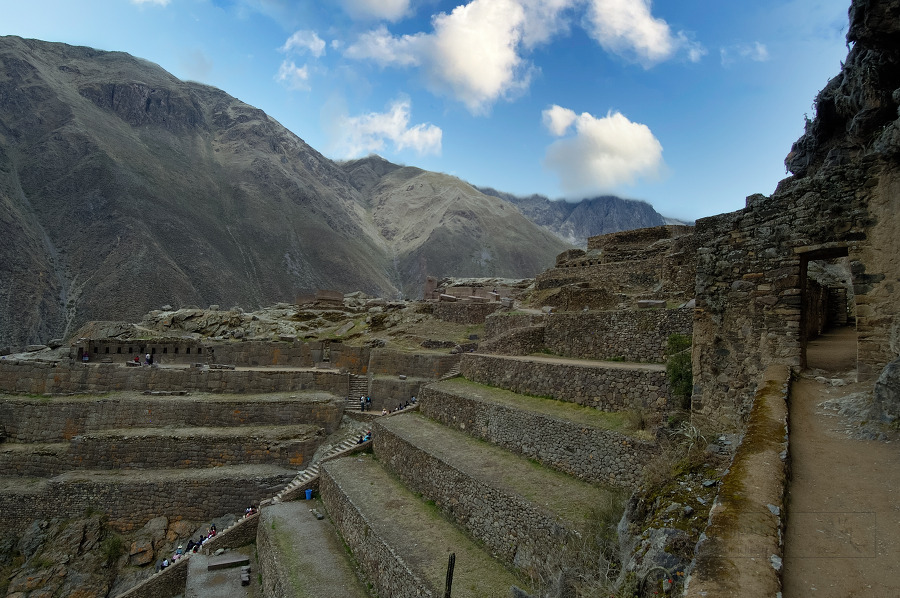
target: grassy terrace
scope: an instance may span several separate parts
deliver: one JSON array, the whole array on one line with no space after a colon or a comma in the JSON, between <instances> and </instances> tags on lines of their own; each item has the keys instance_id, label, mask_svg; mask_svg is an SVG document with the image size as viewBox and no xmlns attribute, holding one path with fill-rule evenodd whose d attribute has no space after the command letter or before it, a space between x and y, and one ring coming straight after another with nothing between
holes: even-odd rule
<instances>
[{"instance_id":1,"label":"grassy terrace","mask_svg":"<svg viewBox=\"0 0 900 598\"><path fill-rule=\"evenodd\" d=\"M411 413L385 419L379 422L389 430L421 449L484 483L512 494L520 496L537 506L578 527L590 518L594 505L605 502L608 498L619 493L616 489L590 484L488 443L434 422L418 414Z\"/></svg>"},{"instance_id":2,"label":"grassy terrace","mask_svg":"<svg viewBox=\"0 0 900 598\"><path fill-rule=\"evenodd\" d=\"M490 556L478 545L452 524L444 519L436 507L423 501L387 472L368 453L329 462L325 467L368 520L376 533L382 538L418 573L442 596L448 557L451 552L457 554L453 585L453 597L458 598L509 598L511 584L523 587L524 582Z\"/></svg>"},{"instance_id":3,"label":"grassy terrace","mask_svg":"<svg viewBox=\"0 0 900 598\"><path fill-rule=\"evenodd\" d=\"M456 395L500 404L520 410L527 411L592 427L614 431L647 440L646 432L634 429L630 421L634 414L629 412L607 412L570 402L515 393L507 390L480 384L458 377L431 385L430 388Z\"/></svg>"}]
</instances>

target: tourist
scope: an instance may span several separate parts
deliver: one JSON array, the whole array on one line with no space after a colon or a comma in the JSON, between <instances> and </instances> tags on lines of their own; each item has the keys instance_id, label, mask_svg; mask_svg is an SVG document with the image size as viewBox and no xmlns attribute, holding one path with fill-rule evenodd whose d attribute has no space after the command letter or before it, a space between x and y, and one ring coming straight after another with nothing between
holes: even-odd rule
<instances>
[{"instance_id":1,"label":"tourist","mask_svg":"<svg viewBox=\"0 0 900 598\"><path fill-rule=\"evenodd\" d=\"M371 398L370 396L366 396L365 405L366 403L366 409L367 411L371 411Z\"/></svg>"},{"instance_id":2,"label":"tourist","mask_svg":"<svg viewBox=\"0 0 900 598\"><path fill-rule=\"evenodd\" d=\"M383 407L381 415L384 416L388 414L388 413L385 407L384 409Z\"/></svg>"},{"instance_id":3,"label":"tourist","mask_svg":"<svg viewBox=\"0 0 900 598\"><path fill-rule=\"evenodd\" d=\"M149 365L148 366L152 363L151 358L151 356L148 352L145 356L145 365Z\"/></svg>"},{"instance_id":4,"label":"tourist","mask_svg":"<svg viewBox=\"0 0 900 598\"><path fill-rule=\"evenodd\" d=\"M365 411L365 399L364 397L360 397L359 406L360 404L360 411L363 412Z\"/></svg>"}]
</instances>

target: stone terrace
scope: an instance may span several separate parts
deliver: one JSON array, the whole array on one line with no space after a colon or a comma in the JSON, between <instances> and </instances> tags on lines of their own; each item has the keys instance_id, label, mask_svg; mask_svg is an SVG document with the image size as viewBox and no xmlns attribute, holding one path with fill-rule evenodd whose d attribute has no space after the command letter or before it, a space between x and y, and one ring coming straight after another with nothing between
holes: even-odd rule
<instances>
[{"instance_id":1,"label":"stone terrace","mask_svg":"<svg viewBox=\"0 0 900 598\"><path fill-rule=\"evenodd\" d=\"M489 445L416 414L407 414L375 422L375 454L379 461L411 490L434 503L448 518L464 528L501 560L522 569L532 570L541 566L547 555L578 535L584 526L592 505L608 496L609 491L535 464L506 450Z\"/></svg>"},{"instance_id":2,"label":"stone terrace","mask_svg":"<svg viewBox=\"0 0 900 598\"><path fill-rule=\"evenodd\" d=\"M429 596L436 598L443 594L448 557L452 552L457 556L453 585L453 596L457 598L508 598L512 584L522 586L523 582L448 521L399 482L369 456L361 455L327 462L324 466L320 487L322 498L330 516L359 565L379 595L396 597Z\"/></svg>"},{"instance_id":3,"label":"stone terrace","mask_svg":"<svg viewBox=\"0 0 900 598\"><path fill-rule=\"evenodd\" d=\"M644 409L661 412L667 408L669 401L668 382L663 365L616 362L605 362L536 356L516 357L474 354L464 354L460 366L462 375L469 380L523 394L547 397L594 407L607 411L619 411L631 409Z\"/></svg>"},{"instance_id":4,"label":"stone terrace","mask_svg":"<svg viewBox=\"0 0 900 598\"><path fill-rule=\"evenodd\" d=\"M589 407L517 394L456 378L426 387L420 401L422 413L433 420L526 457L539 460L542 464L589 482L634 487L639 481L642 466L658 451L655 444L622 432L623 414L604 413Z\"/></svg>"}]
</instances>

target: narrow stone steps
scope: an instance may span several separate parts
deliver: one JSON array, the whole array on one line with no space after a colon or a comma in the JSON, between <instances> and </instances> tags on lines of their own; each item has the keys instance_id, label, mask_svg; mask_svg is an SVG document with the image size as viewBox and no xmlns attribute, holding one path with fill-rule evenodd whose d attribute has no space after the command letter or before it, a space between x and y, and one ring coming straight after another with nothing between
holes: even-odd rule
<instances>
[{"instance_id":1,"label":"narrow stone steps","mask_svg":"<svg viewBox=\"0 0 900 598\"><path fill-rule=\"evenodd\" d=\"M593 505L607 501L618 494L616 489L588 483L536 464L527 459L432 421L419 414L411 413L378 421L375 427L375 454L379 462L411 490L434 503L449 519L456 522L508 564L526 568L541 566L544 557L576 537L589 526Z\"/></svg>"},{"instance_id":2,"label":"narrow stone steps","mask_svg":"<svg viewBox=\"0 0 900 598\"><path fill-rule=\"evenodd\" d=\"M359 397L368 395L368 380L366 376L359 376L350 374L347 401L347 409L349 410L360 411Z\"/></svg>"},{"instance_id":3,"label":"narrow stone steps","mask_svg":"<svg viewBox=\"0 0 900 598\"><path fill-rule=\"evenodd\" d=\"M368 453L329 461L324 464L320 488L322 500L331 518L361 569L378 594L384 596L443 596L449 554L456 554L452 591L453 598L509 598L511 586L523 587L525 582L501 563L386 471Z\"/></svg>"},{"instance_id":4,"label":"narrow stone steps","mask_svg":"<svg viewBox=\"0 0 900 598\"><path fill-rule=\"evenodd\" d=\"M298 489L308 484L313 480L318 477L320 468L318 463L312 465L304 470L298 472L297 476L272 498L273 503L281 503ZM330 449L323 455L322 460L330 458L354 448L358 445L356 440L349 438L342 441Z\"/></svg>"}]
</instances>

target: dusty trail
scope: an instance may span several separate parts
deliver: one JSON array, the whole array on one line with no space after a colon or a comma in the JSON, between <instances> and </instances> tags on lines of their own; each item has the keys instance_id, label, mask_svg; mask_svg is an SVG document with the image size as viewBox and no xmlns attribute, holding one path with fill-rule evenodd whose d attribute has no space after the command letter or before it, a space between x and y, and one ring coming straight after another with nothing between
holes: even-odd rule
<instances>
[{"instance_id":1,"label":"dusty trail","mask_svg":"<svg viewBox=\"0 0 900 598\"><path fill-rule=\"evenodd\" d=\"M869 389L873 384L853 384L856 338L852 329L843 329L823 336L810 343L808 350L809 367L793 385L790 402L790 436L792 476L788 492L788 511L785 543L784 598L831 598L900 596L900 446L896 443L859 440L848 436L839 417L819 406L822 401L837 396L830 379L849 379L850 385L839 387L842 395Z\"/></svg>"}]
</instances>

